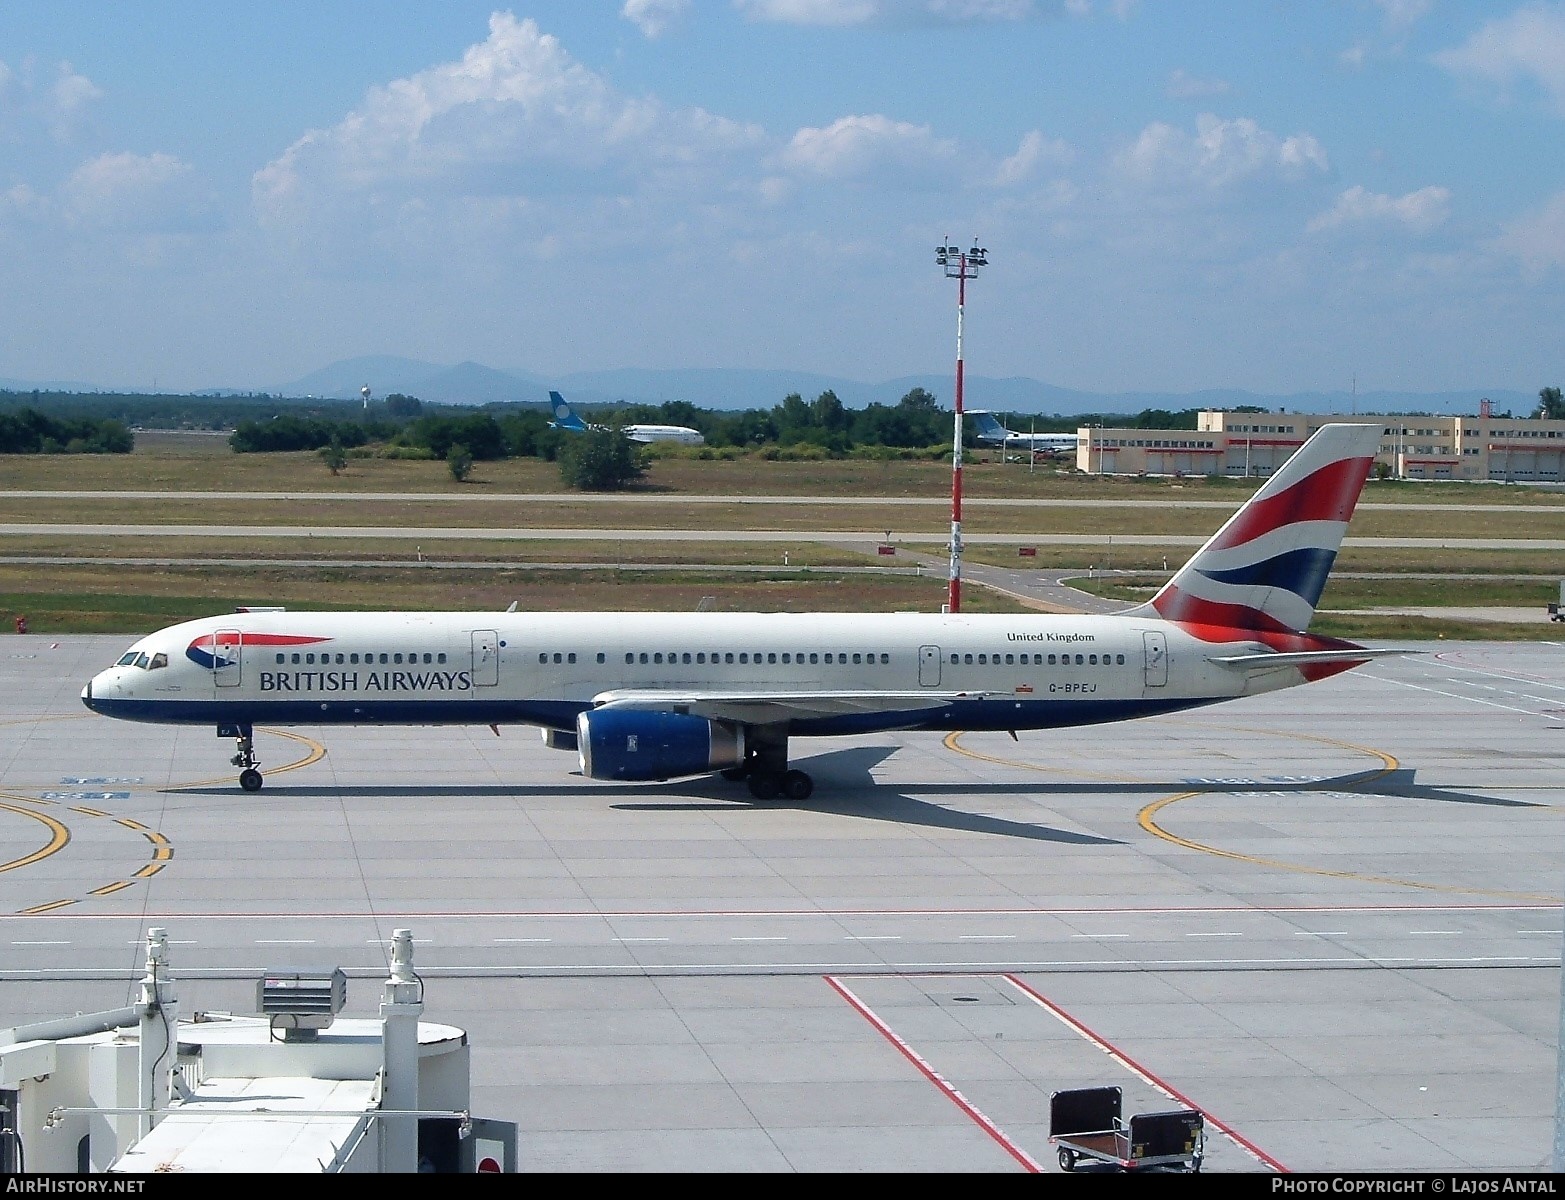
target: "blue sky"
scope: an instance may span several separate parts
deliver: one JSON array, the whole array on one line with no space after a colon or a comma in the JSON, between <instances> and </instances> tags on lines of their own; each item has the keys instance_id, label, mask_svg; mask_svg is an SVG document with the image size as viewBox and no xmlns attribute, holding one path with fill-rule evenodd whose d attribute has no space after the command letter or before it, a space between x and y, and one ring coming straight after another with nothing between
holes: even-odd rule
<instances>
[{"instance_id":1,"label":"blue sky","mask_svg":"<svg viewBox=\"0 0 1565 1200\"><path fill-rule=\"evenodd\" d=\"M37 0L0 6L0 376L172 390L273 387L339 359L379 353L553 373L624 367L787 368L871 381L951 369L957 293L932 256L946 237L987 247L992 265L968 286L964 357L972 375L1022 376L1091 391L1521 390L1565 381L1565 3L1401 0L595 0L517 5L273 0L259 6Z\"/></svg>"}]
</instances>

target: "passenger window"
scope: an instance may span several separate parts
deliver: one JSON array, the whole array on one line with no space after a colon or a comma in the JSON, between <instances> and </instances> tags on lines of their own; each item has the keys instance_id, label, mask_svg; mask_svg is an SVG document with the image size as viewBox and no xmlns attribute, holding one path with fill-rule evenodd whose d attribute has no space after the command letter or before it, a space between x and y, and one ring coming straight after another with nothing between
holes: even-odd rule
<instances>
[{"instance_id":1,"label":"passenger window","mask_svg":"<svg viewBox=\"0 0 1565 1200\"><path fill-rule=\"evenodd\" d=\"M577 656L575 652L571 652L567 654L567 662L571 664L575 664L577 660Z\"/></svg>"},{"instance_id":2,"label":"passenger window","mask_svg":"<svg viewBox=\"0 0 1565 1200\"><path fill-rule=\"evenodd\" d=\"M388 662L388 654L382 651L379 655L379 663L385 666Z\"/></svg>"},{"instance_id":3,"label":"passenger window","mask_svg":"<svg viewBox=\"0 0 1565 1200\"><path fill-rule=\"evenodd\" d=\"M1098 661L1098 657L1095 653L1089 655L1089 665L1097 665Z\"/></svg>"},{"instance_id":4,"label":"passenger window","mask_svg":"<svg viewBox=\"0 0 1565 1200\"><path fill-rule=\"evenodd\" d=\"M861 663L861 657L860 653L854 653L852 656L852 661L855 665Z\"/></svg>"},{"instance_id":5,"label":"passenger window","mask_svg":"<svg viewBox=\"0 0 1565 1200\"><path fill-rule=\"evenodd\" d=\"M656 664L662 664L663 660L663 656L661 652L655 652L653 655L653 662Z\"/></svg>"},{"instance_id":6,"label":"passenger window","mask_svg":"<svg viewBox=\"0 0 1565 1200\"><path fill-rule=\"evenodd\" d=\"M811 653L809 656L809 662L813 665L818 663L818 655L815 653Z\"/></svg>"},{"instance_id":7,"label":"passenger window","mask_svg":"<svg viewBox=\"0 0 1565 1200\"><path fill-rule=\"evenodd\" d=\"M356 666L359 662L359 654L355 652L349 655L350 663Z\"/></svg>"},{"instance_id":8,"label":"passenger window","mask_svg":"<svg viewBox=\"0 0 1565 1200\"><path fill-rule=\"evenodd\" d=\"M774 664L777 662L777 656L775 652L770 652L767 656L767 662Z\"/></svg>"},{"instance_id":9,"label":"passenger window","mask_svg":"<svg viewBox=\"0 0 1565 1200\"><path fill-rule=\"evenodd\" d=\"M563 662L563 655L559 652L555 652L553 655L553 661L555 664L559 664Z\"/></svg>"},{"instance_id":10,"label":"passenger window","mask_svg":"<svg viewBox=\"0 0 1565 1200\"><path fill-rule=\"evenodd\" d=\"M696 660L698 664L705 664L706 656L704 652L698 652L696 655Z\"/></svg>"},{"instance_id":11,"label":"passenger window","mask_svg":"<svg viewBox=\"0 0 1565 1200\"><path fill-rule=\"evenodd\" d=\"M682 655L682 662L689 665L692 661L692 656L690 652L684 652Z\"/></svg>"},{"instance_id":12,"label":"passenger window","mask_svg":"<svg viewBox=\"0 0 1565 1200\"><path fill-rule=\"evenodd\" d=\"M276 654L275 659L276 663L280 665L285 663L285 655L280 652Z\"/></svg>"},{"instance_id":13,"label":"passenger window","mask_svg":"<svg viewBox=\"0 0 1565 1200\"><path fill-rule=\"evenodd\" d=\"M1057 661L1056 655L1051 652L1048 656L1048 665L1056 665Z\"/></svg>"},{"instance_id":14,"label":"passenger window","mask_svg":"<svg viewBox=\"0 0 1565 1200\"><path fill-rule=\"evenodd\" d=\"M335 655L335 663L342 666L345 662L345 656L342 652Z\"/></svg>"},{"instance_id":15,"label":"passenger window","mask_svg":"<svg viewBox=\"0 0 1565 1200\"><path fill-rule=\"evenodd\" d=\"M974 660L971 653L964 654L964 661L966 665L972 665Z\"/></svg>"},{"instance_id":16,"label":"passenger window","mask_svg":"<svg viewBox=\"0 0 1565 1200\"><path fill-rule=\"evenodd\" d=\"M423 655L423 663L427 665L432 663L433 657L431 653L425 652ZM338 661L340 662L341 660L339 655Z\"/></svg>"},{"instance_id":17,"label":"passenger window","mask_svg":"<svg viewBox=\"0 0 1565 1200\"><path fill-rule=\"evenodd\" d=\"M393 664L403 664L403 655L400 651L393 654Z\"/></svg>"},{"instance_id":18,"label":"passenger window","mask_svg":"<svg viewBox=\"0 0 1565 1200\"><path fill-rule=\"evenodd\" d=\"M598 652L596 656L596 662L600 664L606 663L606 655L602 652Z\"/></svg>"},{"instance_id":19,"label":"passenger window","mask_svg":"<svg viewBox=\"0 0 1565 1200\"><path fill-rule=\"evenodd\" d=\"M648 654L645 652L641 652L639 656L639 662L644 665L648 663Z\"/></svg>"},{"instance_id":20,"label":"passenger window","mask_svg":"<svg viewBox=\"0 0 1565 1200\"><path fill-rule=\"evenodd\" d=\"M626 652L625 657L625 663L628 665L633 665L635 658L634 652Z\"/></svg>"},{"instance_id":21,"label":"passenger window","mask_svg":"<svg viewBox=\"0 0 1565 1200\"><path fill-rule=\"evenodd\" d=\"M959 663L959 655L953 652L950 656L950 662L953 666Z\"/></svg>"},{"instance_id":22,"label":"passenger window","mask_svg":"<svg viewBox=\"0 0 1565 1200\"><path fill-rule=\"evenodd\" d=\"M1125 656L1122 654L1116 654L1116 665L1123 665L1125 662Z\"/></svg>"},{"instance_id":23,"label":"passenger window","mask_svg":"<svg viewBox=\"0 0 1565 1200\"><path fill-rule=\"evenodd\" d=\"M293 665L299 665L301 662L301 654L295 651L291 656L291 661Z\"/></svg>"},{"instance_id":24,"label":"passenger window","mask_svg":"<svg viewBox=\"0 0 1565 1200\"><path fill-rule=\"evenodd\" d=\"M890 661L890 657L889 653L882 653L880 656L881 665L889 665Z\"/></svg>"},{"instance_id":25,"label":"passenger window","mask_svg":"<svg viewBox=\"0 0 1565 1200\"><path fill-rule=\"evenodd\" d=\"M724 659L724 663L731 664L735 661L733 652L725 652Z\"/></svg>"},{"instance_id":26,"label":"passenger window","mask_svg":"<svg viewBox=\"0 0 1565 1200\"><path fill-rule=\"evenodd\" d=\"M782 662L786 664L791 662L791 654L785 651L782 655Z\"/></svg>"},{"instance_id":27,"label":"passenger window","mask_svg":"<svg viewBox=\"0 0 1565 1200\"><path fill-rule=\"evenodd\" d=\"M1075 655L1075 665L1084 665L1084 655L1079 653Z\"/></svg>"},{"instance_id":28,"label":"passenger window","mask_svg":"<svg viewBox=\"0 0 1565 1200\"><path fill-rule=\"evenodd\" d=\"M547 652L540 652L538 657L540 664L546 664L548 660Z\"/></svg>"},{"instance_id":29,"label":"passenger window","mask_svg":"<svg viewBox=\"0 0 1565 1200\"><path fill-rule=\"evenodd\" d=\"M1005 663L1009 665L1013 664L1014 660L1014 656L1011 654L1005 654Z\"/></svg>"},{"instance_id":30,"label":"passenger window","mask_svg":"<svg viewBox=\"0 0 1565 1200\"><path fill-rule=\"evenodd\" d=\"M739 652L739 661L742 665L748 663L748 652Z\"/></svg>"},{"instance_id":31,"label":"passenger window","mask_svg":"<svg viewBox=\"0 0 1565 1200\"><path fill-rule=\"evenodd\" d=\"M436 658L437 664L445 664L447 661L447 655L443 652L437 654ZM355 656L353 661L357 662L357 657Z\"/></svg>"},{"instance_id":32,"label":"passenger window","mask_svg":"<svg viewBox=\"0 0 1565 1200\"><path fill-rule=\"evenodd\" d=\"M987 665L988 660L988 656L983 653L978 654L978 665Z\"/></svg>"}]
</instances>

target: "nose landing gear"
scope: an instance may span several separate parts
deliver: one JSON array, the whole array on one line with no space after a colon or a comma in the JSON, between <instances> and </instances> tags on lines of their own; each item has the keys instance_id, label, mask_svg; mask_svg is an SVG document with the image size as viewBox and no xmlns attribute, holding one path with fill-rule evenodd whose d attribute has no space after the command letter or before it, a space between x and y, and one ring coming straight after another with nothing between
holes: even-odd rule
<instances>
[{"instance_id":1,"label":"nose landing gear","mask_svg":"<svg viewBox=\"0 0 1565 1200\"><path fill-rule=\"evenodd\" d=\"M260 763L253 750L253 728L248 725L219 725L218 736L235 738L236 752L230 760L231 764L242 768L239 777L239 782L242 789L248 792L257 792L263 787L263 776L257 768Z\"/></svg>"}]
</instances>

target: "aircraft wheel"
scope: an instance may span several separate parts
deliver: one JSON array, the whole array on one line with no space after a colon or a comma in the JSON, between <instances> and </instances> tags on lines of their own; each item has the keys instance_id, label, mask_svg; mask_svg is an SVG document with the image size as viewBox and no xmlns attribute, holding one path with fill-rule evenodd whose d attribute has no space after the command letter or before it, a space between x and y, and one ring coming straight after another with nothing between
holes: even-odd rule
<instances>
[{"instance_id":1,"label":"aircraft wheel","mask_svg":"<svg viewBox=\"0 0 1565 1200\"><path fill-rule=\"evenodd\" d=\"M791 801L800 801L807 800L813 792L813 781L810 775L800 770L788 770L782 777L781 784L782 794Z\"/></svg>"},{"instance_id":2,"label":"aircraft wheel","mask_svg":"<svg viewBox=\"0 0 1565 1200\"><path fill-rule=\"evenodd\" d=\"M240 787L247 792L257 792L262 788L263 780L261 773L253 768L246 768L239 776Z\"/></svg>"},{"instance_id":3,"label":"aircraft wheel","mask_svg":"<svg viewBox=\"0 0 1565 1200\"><path fill-rule=\"evenodd\" d=\"M749 777L748 784L752 796L757 800L768 801L777 799L782 791L782 780L775 772L761 770L752 773Z\"/></svg>"}]
</instances>

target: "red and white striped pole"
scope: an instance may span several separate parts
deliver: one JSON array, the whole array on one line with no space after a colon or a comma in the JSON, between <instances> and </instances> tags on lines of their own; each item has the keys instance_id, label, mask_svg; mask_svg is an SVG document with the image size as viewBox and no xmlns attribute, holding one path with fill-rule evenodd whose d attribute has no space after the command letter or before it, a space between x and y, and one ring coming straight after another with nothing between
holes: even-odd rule
<instances>
[{"instance_id":1,"label":"red and white striped pole","mask_svg":"<svg viewBox=\"0 0 1565 1200\"><path fill-rule=\"evenodd\" d=\"M964 369L963 350L963 331L965 308L965 283L970 278L976 278L979 269L987 264L987 251L975 245L965 252L955 245L937 246L937 262L944 267L946 277L958 279L958 290L952 478L952 514L947 612L959 613L961 600L962 506L963 396Z\"/></svg>"}]
</instances>

